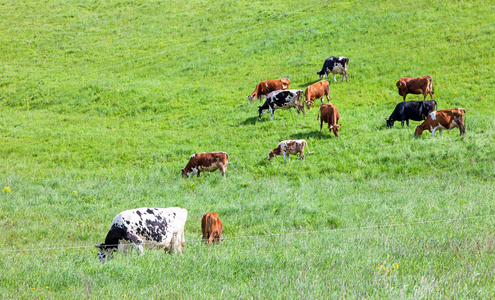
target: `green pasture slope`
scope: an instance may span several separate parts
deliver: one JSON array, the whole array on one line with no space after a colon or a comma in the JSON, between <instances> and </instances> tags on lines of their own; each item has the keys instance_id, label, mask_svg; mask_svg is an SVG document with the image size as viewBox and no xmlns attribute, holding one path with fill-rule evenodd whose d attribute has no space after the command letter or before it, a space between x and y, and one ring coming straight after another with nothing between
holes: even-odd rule
<instances>
[{"instance_id":1,"label":"green pasture slope","mask_svg":"<svg viewBox=\"0 0 495 300\"><path fill-rule=\"evenodd\" d=\"M0 5L0 286L1 299L106 299L110 298L153 299L224 299L449 298L489 298L495 296L495 124L494 77L495 13L493 1L243 1L83 0L67 1L1 0ZM184 255L164 255L162 251L146 251L144 256L116 254L111 263L99 264L93 245L103 242L113 217L122 210L146 206L161 207L180 206L189 210ZM349 83L330 82L331 101L338 107L342 125L338 139L326 129L320 134L316 108L297 118L296 110L276 110L274 121L266 114L258 120L258 101L250 104L246 97L262 79L289 77L293 88L302 89L318 80L316 73L327 56L349 56ZM459 130L444 131L443 140L426 132L420 138L412 138L417 121L409 127L385 129L385 121L401 98L394 85L398 78L432 75L439 109L462 107L467 110L467 133L459 138ZM217 172L203 174L200 178L182 179L179 174L193 152L226 151L231 155L226 179ZM313 155L284 164L281 156L269 163L266 155L283 139L305 138ZM208 248L200 242L200 218L207 211L217 211L224 224L225 239L221 245ZM423 96L409 95L407 100L420 100Z\"/></svg>"}]
</instances>

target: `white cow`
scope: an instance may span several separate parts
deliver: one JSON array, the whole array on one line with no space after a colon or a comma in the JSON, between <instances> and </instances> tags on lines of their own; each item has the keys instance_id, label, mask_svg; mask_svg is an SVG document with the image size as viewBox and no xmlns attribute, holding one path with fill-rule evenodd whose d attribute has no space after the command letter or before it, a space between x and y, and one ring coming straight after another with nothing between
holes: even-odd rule
<instances>
[{"instance_id":1,"label":"white cow","mask_svg":"<svg viewBox=\"0 0 495 300\"><path fill-rule=\"evenodd\" d=\"M117 251L126 254L128 250L134 248L138 254L142 254L143 250L143 246L150 249L163 249L167 252L172 253L177 251L181 253L185 245L184 228L187 217L187 210L179 207L161 208L150 208L144 207L141 208L124 211L115 216L105 239L105 243L94 246L98 248L98 257L100 262L106 261L112 258L113 252Z\"/></svg>"}]
</instances>

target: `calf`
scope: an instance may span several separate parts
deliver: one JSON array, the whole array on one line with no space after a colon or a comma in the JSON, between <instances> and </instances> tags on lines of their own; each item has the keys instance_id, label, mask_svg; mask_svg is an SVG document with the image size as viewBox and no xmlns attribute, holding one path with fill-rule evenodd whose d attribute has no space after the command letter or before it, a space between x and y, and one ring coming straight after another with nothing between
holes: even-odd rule
<instances>
[{"instance_id":1,"label":"calf","mask_svg":"<svg viewBox=\"0 0 495 300\"><path fill-rule=\"evenodd\" d=\"M322 133L322 128L323 122L327 122L330 133L333 130L334 133L337 138L339 135L338 129L341 125L337 125L337 124L339 120L339 114L337 109L333 104L329 103L330 104L322 104L318 115L317 120L319 119L321 114L320 129L320 133Z\"/></svg>"},{"instance_id":2,"label":"calf","mask_svg":"<svg viewBox=\"0 0 495 300\"><path fill-rule=\"evenodd\" d=\"M409 78L401 78L396 84L398 91L399 95L403 96L403 101L405 101L407 94L423 94L425 101L428 93L430 94L431 100L434 93L434 90L432 82L432 78L429 76L421 76L423 77Z\"/></svg>"},{"instance_id":3,"label":"calf","mask_svg":"<svg viewBox=\"0 0 495 300\"><path fill-rule=\"evenodd\" d=\"M465 134L465 120L466 110L462 108L455 108L457 109L452 109L436 111L431 112L426 119L422 124L418 124L415 131L414 136L421 136L424 130L429 130L432 134L432 138L436 130L438 129L442 138L443 138L442 133L443 129L449 130L455 128L459 128L461 137Z\"/></svg>"},{"instance_id":4,"label":"calf","mask_svg":"<svg viewBox=\"0 0 495 300\"><path fill-rule=\"evenodd\" d=\"M328 79L328 73L332 73L334 78L334 81L337 82L335 75L337 73L342 75L342 79L341 81L342 83L345 76L347 83L348 81L348 75L347 68L349 60L347 57L340 56L342 57L328 57L325 61L323 66L321 70L317 72L319 76L320 81L324 75L327 81Z\"/></svg>"},{"instance_id":5,"label":"calf","mask_svg":"<svg viewBox=\"0 0 495 300\"><path fill-rule=\"evenodd\" d=\"M321 104L323 104L323 98L325 95L328 102L329 103L330 102L329 95L329 82L325 80L323 80L309 86L307 88L304 93L305 97L305 102L309 110L311 110L312 106L313 103L315 99L319 99L321 100Z\"/></svg>"},{"instance_id":6,"label":"calf","mask_svg":"<svg viewBox=\"0 0 495 300\"><path fill-rule=\"evenodd\" d=\"M219 241L224 239L221 237L223 230L222 223L217 213L210 212L203 215L201 223L202 230L203 236L203 240L210 246L215 239L217 246Z\"/></svg>"},{"instance_id":7,"label":"calf","mask_svg":"<svg viewBox=\"0 0 495 300\"><path fill-rule=\"evenodd\" d=\"M304 155L304 148L307 144L306 140L301 139L299 140L288 140L280 142L275 149L270 151L268 157L268 161L269 161L278 155L282 155L284 158L284 164L286 161L286 156L290 162L290 154L296 155L298 152L300 160L304 160L305 156ZM308 145L308 154L312 154L309 150L309 146Z\"/></svg>"},{"instance_id":8,"label":"calf","mask_svg":"<svg viewBox=\"0 0 495 300\"><path fill-rule=\"evenodd\" d=\"M212 172L219 169L223 177L227 171L227 166L229 157L226 152L212 152L210 153L197 153L192 155L184 169L181 169L182 177L188 178L196 174L199 178L202 171Z\"/></svg>"},{"instance_id":9,"label":"calf","mask_svg":"<svg viewBox=\"0 0 495 300\"><path fill-rule=\"evenodd\" d=\"M161 208L149 208L145 207L136 209L123 211L116 216L114 218L104 243L94 246L98 248L98 257L100 262L107 261L113 257L113 252L118 251L126 254L128 250L134 248L138 254L142 254L143 247L154 249L164 249L165 253L182 252L185 245L184 231L184 227L187 217L187 210L179 207Z\"/></svg>"},{"instance_id":10,"label":"calf","mask_svg":"<svg viewBox=\"0 0 495 300\"><path fill-rule=\"evenodd\" d=\"M429 101L405 101L397 104L395 108L390 117L385 119L387 127L393 127L395 121L401 121L402 128L404 126L404 120L409 127L409 120L420 121L424 120L430 113L436 109L437 105L436 100L431 100Z\"/></svg>"},{"instance_id":11,"label":"calf","mask_svg":"<svg viewBox=\"0 0 495 300\"><path fill-rule=\"evenodd\" d=\"M261 100L262 98L266 98L267 95L272 92L278 90L284 90L289 89L290 83L290 79L286 78L282 78L280 79L276 79L266 80L258 83L255 88L252 94L248 96L247 96L250 101L254 101L257 98Z\"/></svg>"},{"instance_id":12,"label":"calf","mask_svg":"<svg viewBox=\"0 0 495 300\"><path fill-rule=\"evenodd\" d=\"M271 115L271 119L273 120L274 114L275 109L288 109L294 107L296 108L299 116L301 110L305 117L304 104L302 101L303 90L279 90L271 93L267 96L266 100L262 106L258 106L259 112L259 119L264 114L265 110L269 110Z\"/></svg>"}]
</instances>

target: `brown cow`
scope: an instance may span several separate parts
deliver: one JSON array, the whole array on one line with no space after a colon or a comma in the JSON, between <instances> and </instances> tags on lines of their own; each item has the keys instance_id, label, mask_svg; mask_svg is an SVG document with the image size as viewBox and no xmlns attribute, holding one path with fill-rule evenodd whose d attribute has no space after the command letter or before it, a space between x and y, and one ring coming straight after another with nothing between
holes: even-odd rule
<instances>
[{"instance_id":1,"label":"brown cow","mask_svg":"<svg viewBox=\"0 0 495 300\"><path fill-rule=\"evenodd\" d=\"M199 177L201 171L211 172L219 169L223 177L227 171L227 166L229 157L226 152L212 152L210 153L198 153L191 155L190 159L185 168L181 170L182 175L185 179L195 174Z\"/></svg>"},{"instance_id":2,"label":"brown cow","mask_svg":"<svg viewBox=\"0 0 495 300\"><path fill-rule=\"evenodd\" d=\"M398 91L399 95L403 96L403 101L405 101L407 94L422 94L424 97L424 101L426 101L427 94L430 94L431 100L434 93L434 90L432 82L432 78L429 76L421 76L423 77L409 78L401 78L396 84Z\"/></svg>"},{"instance_id":3,"label":"brown cow","mask_svg":"<svg viewBox=\"0 0 495 300\"><path fill-rule=\"evenodd\" d=\"M436 111L431 112L427 117L423 123L417 125L414 136L418 136L422 135L423 131L428 130L432 133L432 138L436 130L438 129L442 138L442 129L449 130L455 128L460 128L460 136L463 136L465 133L465 120L466 110L462 108L455 108L457 109L452 109Z\"/></svg>"},{"instance_id":4,"label":"brown cow","mask_svg":"<svg viewBox=\"0 0 495 300\"><path fill-rule=\"evenodd\" d=\"M256 97L260 100L264 98L270 93L277 90L284 90L289 89L290 83L290 79L286 78L282 78L280 79L276 79L266 80L258 83L255 88L252 94L248 96L249 100L254 101Z\"/></svg>"},{"instance_id":5,"label":"brown cow","mask_svg":"<svg viewBox=\"0 0 495 300\"><path fill-rule=\"evenodd\" d=\"M321 104L323 104L323 97L326 96L327 102L330 103L329 94L329 82L325 80L323 80L318 82L307 87L304 94L306 99L305 102L309 110L311 110L314 100L319 99L321 100Z\"/></svg>"},{"instance_id":6,"label":"brown cow","mask_svg":"<svg viewBox=\"0 0 495 300\"><path fill-rule=\"evenodd\" d=\"M301 139L299 140L288 140L280 142L278 146L273 150L269 151L268 161L269 161L278 155L283 155L285 164L287 157L290 162L290 154L296 155L298 152L300 156L300 160L304 160L305 156L304 155L304 149L307 144L306 140ZM308 154L312 154L309 150L309 146L308 145Z\"/></svg>"},{"instance_id":7,"label":"brown cow","mask_svg":"<svg viewBox=\"0 0 495 300\"><path fill-rule=\"evenodd\" d=\"M321 114L320 129L320 133L322 133L322 128L323 122L327 122L329 130L334 132L335 136L337 137L339 136L338 129L341 125L337 125L337 124L339 120L339 114L337 108L331 103L327 104L322 104L318 115L317 120L319 119Z\"/></svg>"},{"instance_id":8,"label":"brown cow","mask_svg":"<svg viewBox=\"0 0 495 300\"><path fill-rule=\"evenodd\" d=\"M223 230L223 226L221 221L217 213L210 212L203 215L201 223L202 230L203 236L203 240L210 246L215 239L217 246L219 242L224 239L221 237Z\"/></svg>"}]
</instances>

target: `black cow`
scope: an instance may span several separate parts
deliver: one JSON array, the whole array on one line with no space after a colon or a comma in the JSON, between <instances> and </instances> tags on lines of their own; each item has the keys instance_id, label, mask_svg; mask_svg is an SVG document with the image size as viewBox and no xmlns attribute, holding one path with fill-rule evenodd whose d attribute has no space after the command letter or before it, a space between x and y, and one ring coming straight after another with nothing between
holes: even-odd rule
<instances>
[{"instance_id":1,"label":"black cow","mask_svg":"<svg viewBox=\"0 0 495 300\"><path fill-rule=\"evenodd\" d=\"M404 121L406 121L408 127L409 125L409 120L420 121L425 120L429 113L433 111L437 108L437 104L435 100L431 100L429 101L404 101L397 104L392 114L386 120L387 127L392 127L395 121L401 121L402 128L404 125Z\"/></svg>"},{"instance_id":2,"label":"black cow","mask_svg":"<svg viewBox=\"0 0 495 300\"><path fill-rule=\"evenodd\" d=\"M271 119L273 119L275 110L280 108L284 109L288 109L292 107L296 107L299 116L301 110L305 116L304 104L302 100L303 90L279 90L270 93L267 97L266 100L262 106L258 106L259 110L259 118L263 115L265 110L269 110L271 114Z\"/></svg>"},{"instance_id":3,"label":"black cow","mask_svg":"<svg viewBox=\"0 0 495 300\"><path fill-rule=\"evenodd\" d=\"M347 67L349 60L347 57L340 56L342 57L328 57L325 61L323 66L321 70L316 73L321 77L319 77L320 81L325 75L327 81L328 79L328 73L332 73L334 78L334 81L337 82L335 75L336 74L341 74L342 76L342 83L345 76L347 83L348 81Z\"/></svg>"}]
</instances>

